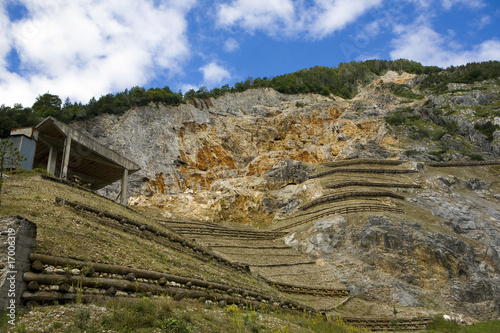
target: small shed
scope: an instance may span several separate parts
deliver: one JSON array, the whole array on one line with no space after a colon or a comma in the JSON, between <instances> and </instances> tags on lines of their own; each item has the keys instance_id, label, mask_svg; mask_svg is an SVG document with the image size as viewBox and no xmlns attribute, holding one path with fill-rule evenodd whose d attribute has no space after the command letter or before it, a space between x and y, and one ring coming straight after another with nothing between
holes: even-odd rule
<instances>
[{"instance_id":1,"label":"small shed","mask_svg":"<svg viewBox=\"0 0 500 333\"><path fill-rule=\"evenodd\" d=\"M10 135L6 140L13 142L13 146L17 149L22 157L24 157L19 166L20 169L29 170L33 170L33 164L36 147L36 145L38 138L38 130L34 127L28 127L24 128L20 128L12 129ZM10 168L12 166L7 165L6 168Z\"/></svg>"},{"instance_id":2,"label":"small shed","mask_svg":"<svg viewBox=\"0 0 500 333\"><path fill-rule=\"evenodd\" d=\"M79 178L81 182L88 183L94 191L121 179L121 204L127 204L127 191L129 175L140 170L140 166L70 126L59 121L52 117L48 117L35 127L38 132L38 138L34 160L34 166L46 166L48 172L63 179L75 177Z\"/></svg>"}]
</instances>

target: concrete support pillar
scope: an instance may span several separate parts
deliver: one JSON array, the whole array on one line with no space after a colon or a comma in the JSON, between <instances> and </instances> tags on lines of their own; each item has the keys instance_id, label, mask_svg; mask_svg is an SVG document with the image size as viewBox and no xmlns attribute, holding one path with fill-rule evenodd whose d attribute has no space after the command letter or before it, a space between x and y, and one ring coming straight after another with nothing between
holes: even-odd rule
<instances>
[{"instance_id":1,"label":"concrete support pillar","mask_svg":"<svg viewBox=\"0 0 500 333\"><path fill-rule=\"evenodd\" d=\"M64 146L62 162L61 167L61 171L60 178L63 179L67 179L68 173L68 166L70 157L71 143L71 137L68 135L66 138Z\"/></svg>"},{"instance_id":2,"label":"concrete support pillar","mask_svg":"<svg viewBox=\"0 0 500 333\"><path fill-rule=\"evenodd\" d=\"M123 205L127 205L128 197L128 186L129 176L128 169L124 169L122 178L121 189L121 204Z\"/></svg>"},{"instance_id":3,"label":"concrete support pillar","mask_svg":"<svg viewBox=\"0 0 500 333\"><path fill-rule=\"evenodd\" d=\"M47 172L52 175L55 175L56 166L57 160L57 156L58 152L56 148L52 146L50 148L48 162L47 168Z\"/></svg>"}]
</instances>

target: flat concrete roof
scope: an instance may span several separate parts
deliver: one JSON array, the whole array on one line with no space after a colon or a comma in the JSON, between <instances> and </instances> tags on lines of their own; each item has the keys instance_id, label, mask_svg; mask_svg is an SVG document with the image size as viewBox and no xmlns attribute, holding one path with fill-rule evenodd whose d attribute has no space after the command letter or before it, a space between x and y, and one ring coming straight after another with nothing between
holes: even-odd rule
<instances>
[{"instance_id":1,"label":"flat concrete roof","mask_svg":"<svg viewBox=\"0 0 500 333\"><path fill-rule=\"evenodd\" d=\"M123 156L110 149L68 125L61 122L52 117L48 117L35 127L39 132L39 137L35 157L35 167L39 164L43 164L47 165L51 146L57 151L57 162L56 167L60 170L62 161L65 142L67 137L71 137L71 143L70 156L68 168L68 176L78 176L85 182L91 183L93 189L98 189L110 184L122 178L124 169L128 169L129 175L141 169L140 166Z\"/></svg>"}]
</instances>

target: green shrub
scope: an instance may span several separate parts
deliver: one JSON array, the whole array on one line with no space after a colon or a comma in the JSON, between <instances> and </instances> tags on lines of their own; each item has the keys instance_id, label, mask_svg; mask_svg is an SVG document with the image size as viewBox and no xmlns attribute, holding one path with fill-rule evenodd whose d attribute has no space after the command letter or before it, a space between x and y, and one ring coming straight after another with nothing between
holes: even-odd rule
<instances>
[{"instance_id":1,"label":"green shrub","mask_svg":"<svg viewBox=\"0 0 500 333\"><path fill-rule=\"evenodd\" d=\"M479 323L472 325L467 326L463 326L454 321L447 321L440 315L435 317L432 323L427 326L427 329L432 333L493 333L500 332L500 321L491 321Z\"/></svg>"},{"instance_id":2,"label":"green shrub","mask_svg":"<svg viewBox=\"0 0 500 333\"><path fill-rule=\"evenodd\" d=\"M406 150L405 153L408 157L413 156L419 155L421 153L416 150Z\"/></svg>"},{"instance_id":3,"label":"green shrub","mask_svg":"<svg viewBox=\"0 0 500 333\"><path fill-rule=\"evenodd\" d=\"M421 139L430 137L430 133L427 129L423 128L417 128L416 130L412 131L412 133L408 136L412 139L415 140L419 140Z\"/></svg>"},{"instance_id":4,"label":"green shrub","mask_svg":"<svg viewBox=\"0 0 500 333\"><path fill-rule=\"evenodd\" d=\"M471 63L461 66L452 66L443 71L431 73L420 83L420 90L430 89L442 94L447 91L447 87L449 83L472 83L489 79L497 79L500 75L500 61L487 61L489 62L475 63Z\"/></svg>"},{"instance_id":5,"label":"green shrub","mask_svg":"<svg viewBox=\"0 0 500 333\"><path fill-rule=\"evenodd\" d=\"M142 329L161 328L168 324L174 325L174 321L170 320L172 316L172 312L169 305L165 301L159 300L154 301L148 298L140 298L131 303L112 303L112 314L104 317L103 318L101 323L104 329L116 330L124 332L134 332Z\"/></svg>"},{"instance_id":6,"label":"green shrub","mask_svg":"<svg viewBox=\"0 0 500 333\"><path fill-rule=\"evenodd\" d=\"M484 108L480 108L482 109L478 109L475 111L475 115L478 117L484 118L489 116L494 113L492 109Z\"/></svg>"},{"instance_id":7,"label":"green shrub","mask_svg":"<svg viewBox=\"0 0 500 333\"><path fill-rule=\"evenodd\" d=\"M83 308L78 311L76 320L75 321L75 326L81 330L84 330L88 325L88 323L90 319L90 310L87 308Z\"/></svg>"},{"instance_id":8,"label":"green shrub","mask_svg":"<svg viewBox=\"0 0 500 333\"><path fill-rule=\"evenodd\" d=\"M489 322L485 322L472 325L462 329L462 332L473 333L493 333L500 332L500 321L487 321Z\"/></svg>"},{"instance_id":9,"label":"green shrub","mask_svg":"<svg viewBox=\"0 0 500 333\"><path fill-rule=\"evenodd\" d=\"M466 156L470 157L472 160L479 161L484 161L484 160L483 156L482 156L478 154L467 154Z\"/></svg>"},{"instance_id":10,"label":"green shrub","mask_svg":"<svg viewBox=\"0 0 500 333\"><path fill-rule=\"evenodd\" d=\"M405 98L414 99L421 99L425 98L422 95L414 94L410 87L404 84L387 83L389 84L385 84L381 87L386 88L388 88L394 95Z\"/></svg>"},{"instance_id":11,"label":"green shrub","mask_svg":"<svg viewBox=\"0 0 500 333\"><path fill-rule=\"evenodd\" d=\"M445 127L448 134L453 135L457 134L458 130L459 130L459 126L457 122L455 121L450 121L445 124Z\"/></svg>"},{"instance_id":12,"label":"green shrub","mask_svg":"<svg viewBox=\"0 0 500 333\"><path fill-rule=\"evenodd\" d=\"M441 161L443 161L445 156L447 152L447 150L443 149L438 151L433 151L429 152L430 155L434 155L435 156Z\"/></svg>"},{"instance_id":13,"label":"green shrub","mask_svg":"<svg viewBox=\"0 0 500 333\"><path fill-rule=\"evenodd\" d=\"M448 321L444 319L442 315L437 315L434 319L432 323L427 326L427 329L431 331L429 332L444 333L453 333L460 332L462 327L457 323L454 321Z\"/></svg>"},{"instance_id":14,"label":"green shrub","mask_svg":"<svg viewBox=\"0 0 500 333\"><path fill-rule=\"evenodd\" d=\"M397 110L391 112L385 117L385 121L390 125L395 126L406 125L410 125L414 122L421 119L421 117L415 114L412 108L404 108L402 109L395 109Z\"/></svg>"},{"instance_id":15,"label":"green shrub","mask_svg":"<svg viewBox=\"0 0 500 333\"><path fill-rule=\"evenodd\" d=\"M490 121L487 122L483 124L475 123L474 128L484 135L485 135L488 140L489 141L493 141L493 135L496 130L500 129L500 126L494 124Z\"/></svg>"},{"instance_id":16,"label":"green shrub","mask_svg":"<svg viewBox=\"0 0 500 333\"><path fill-rule=\"evenodd\" d=\"M433 130L432 136L432 140L437 141L441 140L442 137L446 134L447 134L447 131L445 131L442 129L438 129L434 131Z\"/></svg>"}]
</instances>

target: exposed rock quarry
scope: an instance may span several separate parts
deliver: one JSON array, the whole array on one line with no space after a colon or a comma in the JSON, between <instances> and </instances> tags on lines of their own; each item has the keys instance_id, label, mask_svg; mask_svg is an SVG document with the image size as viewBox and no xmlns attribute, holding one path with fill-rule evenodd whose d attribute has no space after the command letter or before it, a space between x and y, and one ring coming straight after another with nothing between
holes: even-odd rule
<instances>
[{"instance_id":1,"label":"exposed rock quarry","mask_svg":"<svg viewBox=\"0 0 500 333\"><path fill-rule=\"evenodd\" d=\"M230 94L213 101L213 107L206 109L198 109L189 104L171 108L153 106L133 109L122 116L107 115L97 118L83 125L91 135L112 148L129 156L143 167L139 176L149 178L143 189L145 194L154 193L172 194L191 189L196 191L209 189L214 181L244 176L260 175L285 158L305 162L321 162L331 160L340 155L391 155L387 150L394 139L388 132L387 126L381 121L384 111L375 103L369 103L369 107L374 109L368 114L359 114L352 108L355 103L342 101L336 102L322 96L291 96L280 94L270 89L247 91L236 96ZM365 151L359 148L365 145L372 149Z\"/></svg>"},{"instance_id":2,"label":"exposed rock quarry","mask_svg":"<svg viewBox=\"0 0 500 333\"><path fill-rule=\"evenodd\" d=\"M413 100L392 94L382 85L389 83L405 84L413 91L421 78L412 74L390 72L360 90L358 96L352 100L314 95L283 95L271 89L257 89L203 101L197 100L177 107L151 106L132 109L123 115L104 115L80 125L93 137L141 165L142 170L133 176L129 205L160 208L164 217L180 216L211 222L235 222L264 228L297 215L302 204L338 192L326 189L324 180L309 178L323 162L362 158L414 161L403 166L404 170L419 171L415 178L388 177L384 181L409 182L419 188L397 189L397 195L406 197L402 203L380 198L380 203L394 209L405 206L403 214L363 213L320 217L294 230L283 240L286 244L334 266L330 275L342 282L354 293L367 300L409 307L439 308L459 312L476 319L499 318L500 311L500 204L497 166L470 174L463 170L437 171L415 161L430 161L453 159L468 160L476 154L485 159L496 159L500 154L500 131L482 132L479 125L500 123L499 117L477 116L483 107L494 107L498 101L498 84L486 92L480 85L450 85L447 93ZM423 127L395 127L387 124L384 117L399 109L409 110L422 119ZM431 133L447 126L457 131L411 138L417 133ZM117 189L111 185L103 191L111 196ZM342 181L358 180L357 176L347 176Z\"/></svg>"},{"instance_id":3,"label":"exposed rock quarry","mask_svg":"<svg viewBox=\"0 0 500 333\"><path fill-rule=\"evenodd\" d=\"M103 115L80 125L93 137L138 163L143 169L132 176L131 203L143 206L153 205L191 217L212 220L228 219L235 220L242 216L221 215L216 212L228 205L246 213L274 212L285 203L275 191L286 182L298 183L305 178L305 172L295 179L268 181L264 173L286 159L308 163L317 163L346 158L407 158L408 151L414 151L410 157L419 160L433 160L432 152L448 149L451 158L461 158L464 147L470 147L490 158L500 155L500 131L496 131L493 142L474 129L474 122L463 107L483 105L498 99L498 91L473 91L481 86L450 86L452 92L446 95L429 95L428 100L411 100L393 95L387 89L380 89L382 84L393 82L414 88L420 77L405 73L389 72L360 90L359 94L352 100L316 95L285 95L268 88L251 90L204 101L199 99L177 107L151 106L132 109L123 115ZM414 108L416 113L437 124L457 123L463 137L442 136L438 141L419 139L413 142L403 137L409 133L394 130L384 122L384 116L397 108ZM111 197L116 197L118 185L105 188L104 193ZM457 111L449 116L438 110L444 106ZM479 118L478 123L487 119ZM221 200L222 192L226 199Z\"/></svg>"},{"instance_id":4,"label":"exposed rock quarry","mask_svg":"<svg viewBox=\"0 0 500 333\"><path fill-rule=\"evenodd\" d=\"M317 95L283 95L271 89L250 90L239 94L227 94L220 98L206 102L198 101L176 107L168 107L153 105L133 109L121 116L103 115L80 125L93 137L141 165L142 170L132 177L132 203L143 205L154 205L181 213L190 212L194 218L218 218L212 214L219 204L210 197L221 191L233 192L232 178L248 190L259 190L251 195L241 194L247 198L257 198L256 206L260 208L262 199L269 196L263 189L269 187L257 179L278 163L288 158L294 161L318 163L342 158L371 157L378 158L399 157L398 139L383 120L384 114L400 105L397 97L385 94L371 95L379 83L375 82L364 90L354 99L349 101ZM411 79L413 75L390 72L381 80L401 82ZM104 190L111 197L116 196L117 186ZM194 200L208 209L196 208L187 208ZM303 173L298 179L289 181L295 182L305 178ZM272 182L271 188L275 189L277 184ZM234 200L230 198L230 204L235 205Z\"/></svg>"}]
</instances>

